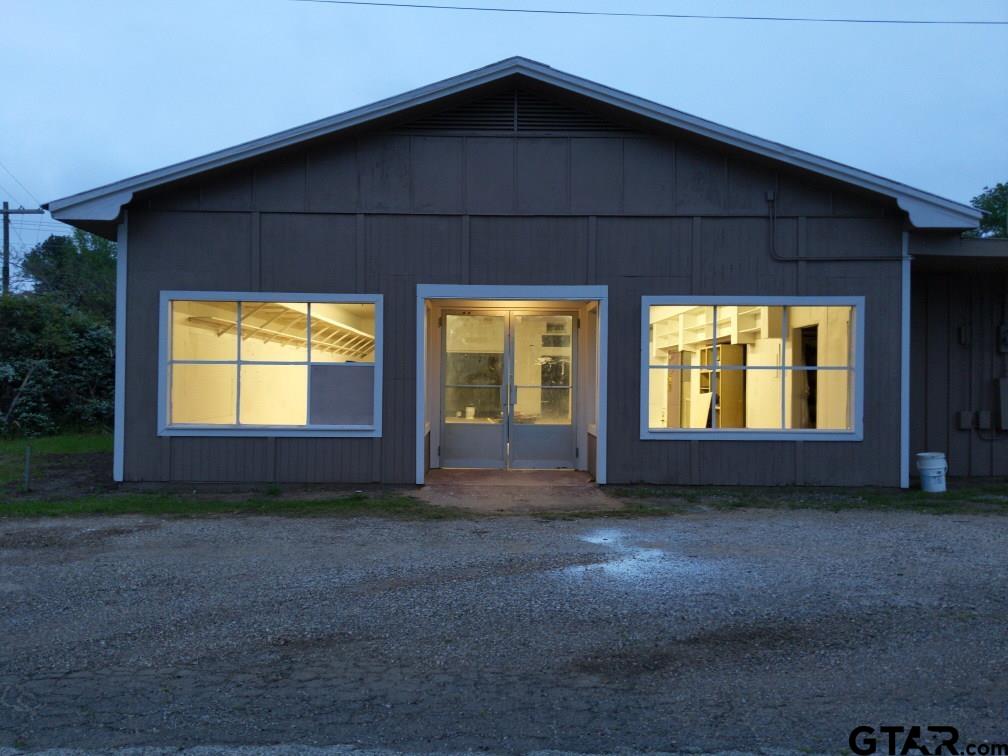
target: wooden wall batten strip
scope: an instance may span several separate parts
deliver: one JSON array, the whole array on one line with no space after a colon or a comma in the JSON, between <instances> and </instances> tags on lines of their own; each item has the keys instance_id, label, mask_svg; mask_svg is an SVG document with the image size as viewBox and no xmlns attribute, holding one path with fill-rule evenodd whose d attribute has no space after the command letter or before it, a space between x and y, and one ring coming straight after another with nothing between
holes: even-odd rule
<instances>
[{"instance_id":1,"label":"wooden wall batten strip","mask_svg":"<svg viewBox=\"0 0 1008 756\"><path fill-rule=\"evenodd\" d=\"M796 242L796 255L800 258L808 254L807 216L799 216L797 221ZM795 265L795 284L796 294L800 295L804 293L806 289L806 261L800 260Z\"/></svg>"},{"instance_id":2,"label":"wooden wall batten strip","mask_svg":"<svg viewBox=\"0 0 1008 756\"><path fill-rule=\"evenodd\" d=\"M310 167L310 151L305 149L303 160L303 195L302 212L308 212L310 205L310 201L309 197L310 187L309 175Z\"/></svg>"},{"instance_id":3,"label":"wooden wall batten strip","mask_svg":"<svg viewBox=\"0 0 1008 756\"><path fill-rule=\"evenodd\" d=\"M366 217L364 213L357 213L355 225L355 284L357 293L366 293L367 283L366 277L367 273L366 230Z\"/></svg>"},{"instance_id":4,"label":"wooden wall batten strip","mask_svg":"<svg viewBox=\"0 0 1008 756\"><path fill-rule=\"evenodd\" d=\"M702 217L693 215L691 227L691 246L690 267L691 285L690 294L697 295L704 293L700 291L702 231Z\"/></svg>"},{"instance_id":5,"label":"wooden wall batten strip","mask_svg":"<svg viewBox=\"0 0 1008 756\"><path fill-rule=\"evenodd\" d=\"M512 212L517 212L519 205L518 197L520 192L519 181L519 161L520 163L518 148L519 143L517 139L512 139L512 187L511 206Z\"/></svg>"},{"instance_id":6,"label":"wooden wall batten strip","mask_svg":"<svg viewBox=\"0 0 1008 756\"><path fill-rule=\"evenodd\" d=\"M250 288L254 291L262 291L262 261L261 238L261 213L258 211L254 211L249 214L250 230L250 267L251 275Z\"/></svg>"},{"instance_id":7,"label":"wooden wall batten strip","mask_svg":"<svg viewBox=\"0 0 1008 756\"><path fill-rule=\"evenodd\" d=\"M573 201L572 203L573 192L572 187L573 183L572 160L572 143L569 137L563 140L566 152L566 197L565 208L570 212L573 208Z\"/></svg>"},{"instance_id":8,"label":"wooden wall batten strip","mask_svg":"<svg viewBox=\"0 0 1008 756\"><path fill-rule=\"evenodd\" d=\"M461 154L460 158L461 172L460 178L461 204L461 211L463 215L468 216L470 209L468 174L469 166L469 143L470 141L468 137L462 137L461 142Z\"/></svg>"},{"instance_id":9,"label":"wooden wall batten strip","mask_svg":"<svg viewBox=\"0 0 1008 756\"><path fill-rule=\"evenodd\" d=\"M625 138L620 138L620 181L619 204L618 206L620 215L625 213L626 207L626 140Z\"/></svg>"},{"instance_id":10,"label":"wooden wall batten strip","mask_svg":"<svg viewBox=\"0 0 1008 756\"><path fill-rule=\"evenodd\" d=\"M172 472L173 468L174 438L168 437L162 447L166 452L159 455L161 459L161 466L160 479L169 481L173 479Z\"/></svg>"},{"instance_id":11,"label":"wooden wall batten strip","mask_svg":"<svg viewBox=\"0 0 1008 756\"><path fill-rule=\"evenodd\" d=\"M460 272L462 279L466 284L471 283L470 276L471 261L470 257L471 253L471 228L470 215L467 213L461 216L461 233Z\"/></svg>"}]
</instances>

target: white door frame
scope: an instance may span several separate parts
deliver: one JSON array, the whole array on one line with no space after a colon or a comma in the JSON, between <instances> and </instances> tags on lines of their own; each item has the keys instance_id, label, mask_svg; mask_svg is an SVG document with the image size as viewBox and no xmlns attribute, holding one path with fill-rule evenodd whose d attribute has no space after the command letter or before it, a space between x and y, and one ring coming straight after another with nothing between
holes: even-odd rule
<instances>
[{"instance_id":1,"label":"white door frame","mask_svg":"<svg viewBox=\"0 0 1008 756\"><path fill-rule=\"evenodd\" d=\"M415 483L422 485L425 479L425 457L427 374L427 306L428 300L449 299L492 300L589 300L598 302L598 328L596 389L597 393L596 422L596 482L606 484L607 395L608 287L603 285L594 286L486 285L418 284L416 308L416 402Z\"/></svg>"}]
</instances>

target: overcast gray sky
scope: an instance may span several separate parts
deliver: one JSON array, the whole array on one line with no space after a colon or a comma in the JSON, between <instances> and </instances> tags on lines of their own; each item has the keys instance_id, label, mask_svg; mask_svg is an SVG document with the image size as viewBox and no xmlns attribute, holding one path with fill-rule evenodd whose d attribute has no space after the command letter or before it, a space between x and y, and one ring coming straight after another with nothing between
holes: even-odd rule
<instances>
[{"instance_id":1,"label":"overcast gray sky","mask_svg":"<svg viewBox=\"0 0 1008 756\"><path fill-rule=\"evenodd\" d=\"M565 71L764 137L962 201L1008 176L1008 27L859 25L577 17L336 6L280 0L4 0L0 28L0 163L0 198L27 205L56 198L320 118L515 55L528 56ZM852 16L874 18L978 18L1008 21L1008 0L707 0L468 0L462 4L726 14ZM25 248L59 226L49 219L26 215L15 223L14 248Z\"/></svg>"}]
</instances>

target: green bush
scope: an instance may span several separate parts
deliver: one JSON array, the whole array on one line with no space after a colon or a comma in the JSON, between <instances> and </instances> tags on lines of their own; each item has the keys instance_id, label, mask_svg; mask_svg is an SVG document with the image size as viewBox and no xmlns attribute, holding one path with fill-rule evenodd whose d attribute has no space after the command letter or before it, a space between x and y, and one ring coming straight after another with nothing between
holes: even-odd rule
<instances>
[{"instance_id":1,"label":"green bush","mask_svg":"<svg viewBox=\"0 0 1008 756\"><path fill-rule=\"evenodd\" d=\"M109 427L112 421L113 407L114 335L110 327L57 298L45 294L23 293L0 297L0 433L7 435L43 435L62 430L77 430Z\"/></svg>"}]
</instances>

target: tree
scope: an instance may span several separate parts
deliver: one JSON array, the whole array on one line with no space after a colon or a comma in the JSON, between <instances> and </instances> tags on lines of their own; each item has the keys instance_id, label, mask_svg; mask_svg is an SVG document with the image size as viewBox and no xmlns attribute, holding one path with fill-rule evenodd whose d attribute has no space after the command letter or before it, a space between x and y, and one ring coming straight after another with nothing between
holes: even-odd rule
<instances>
[{"instance_id":1,"label":"tree","mask_svg":"<svg viewBox=\"0 0 1008 756\"><path fill-rule=\"evenodd\" d=\"M992 187L984 187L983 192L973 198L970 204L985 212L978 228L967 233L967 236L989 238L1008 238L1008 187L1008 183L999 183Z\"/></svg>"},{"instance_id":2,"label":"tree","mask_svg":"<svg viewBox=\"0 0 1008 756\"><path fill-rule=\"evenodd\" d=\"M0 434L39 435L62 429L78 429L106 427L111 423L113 404L114 338L112 328L79 311L53 295L28 293L0 297Z\"/></svg>"},{"instance_id":3,"label":"tree","mask_svg":"<svg viewBox=\"0 0 1008 756\"><path fill-rule=\"evenodd\" d=\"M35 293L53 297L107 324L111 324L114 318L115 298L116 244L81 230L75 230L72 236L52 235L29 251L22 261L22 272L31 279Z\"/></svg>"}]
</instances>

